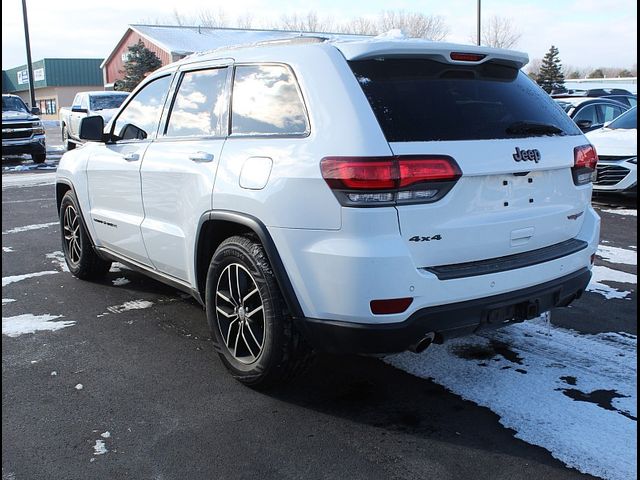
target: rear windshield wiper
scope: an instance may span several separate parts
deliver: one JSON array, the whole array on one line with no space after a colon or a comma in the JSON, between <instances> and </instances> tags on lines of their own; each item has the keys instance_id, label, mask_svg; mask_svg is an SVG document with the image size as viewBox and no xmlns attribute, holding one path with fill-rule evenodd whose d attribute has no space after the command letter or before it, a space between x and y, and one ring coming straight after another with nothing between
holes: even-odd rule
<instances>
[{"instance_id":1,"label":"rear windshield wiper","mask_svg":"<svg viewBox=\"0 0 640 480\"><path fill-rule=\"evenodd\" d=\"M528 134L541 135L551 135L564 134L564 131L555 125L535 122L521 121L510 124L504 131L509 134L520 135Z\"/></svg>"}]
</instances>

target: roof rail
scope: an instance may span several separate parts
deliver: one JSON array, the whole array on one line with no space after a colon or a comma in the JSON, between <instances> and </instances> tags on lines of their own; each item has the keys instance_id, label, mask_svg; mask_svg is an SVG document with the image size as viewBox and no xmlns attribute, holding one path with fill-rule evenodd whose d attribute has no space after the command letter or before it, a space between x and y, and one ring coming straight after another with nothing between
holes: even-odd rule
<instances>
[{"instance_id":1,"label":"roof rail","mask_svg":"<svg viewBox=\"0 0 640 480\"><path fill-rule=\"evenodd\" d=\"M300 32L300 36L280 39L268 40L258 42L253 45L258 46L277 45L282 44L296 44L317 43L321 43L327 41L329 37L314 35L305 35Z\"/></svg>"}]
</instances>

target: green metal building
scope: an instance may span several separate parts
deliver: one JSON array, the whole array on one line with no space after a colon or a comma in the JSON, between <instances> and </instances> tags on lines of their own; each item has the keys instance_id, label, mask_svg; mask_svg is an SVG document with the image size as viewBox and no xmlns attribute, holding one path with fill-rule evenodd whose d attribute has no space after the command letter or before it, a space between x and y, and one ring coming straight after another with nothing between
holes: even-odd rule
<instances>
[{"instance_id":1,"label":"green metal building","mask_svg":"<svg viewBox=\"0 0 640 480\"><path fill-rule=\"evenodd\" d=\"M76 93L81 91L104 90L102 71L100 67L103 59L77 59L47 58L32 63L33 70L36 104L41 110L43 119L58 119L58 108L70 106ZM8 93L20 96L26 103L30 104L29 93L28 71L26 64L12 69L2 71L2 93Z\"/></svg>"}]
</instances>

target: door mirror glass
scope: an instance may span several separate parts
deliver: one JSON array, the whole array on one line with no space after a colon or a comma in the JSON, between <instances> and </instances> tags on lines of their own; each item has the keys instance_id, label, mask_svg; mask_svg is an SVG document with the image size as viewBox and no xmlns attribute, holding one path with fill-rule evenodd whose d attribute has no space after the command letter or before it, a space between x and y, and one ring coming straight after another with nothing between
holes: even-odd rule
<instances>
[{"instance_id":1,"label":"door mirror glass","mask_svg":"<svg viewBox=\"0 0 640 480\"><path fill-rule=\"evenodd\" d=\"M41 113L41 111L39 107L32 107L31 109L31 113L35 115L40 115Z\"/></svg>"},{"instance_id":2,"label":"door mirror glass","mask_svg":"<svg viewBox=\"0 0 640 480\"><path fill-rule=\"evenodd\" d=\"M100 142L104 140L103 139L104 119L100 116L90 116L82 118L80 121L79 134L80 139L88 141L96 141Z\"/></svg>"}]
</instances>

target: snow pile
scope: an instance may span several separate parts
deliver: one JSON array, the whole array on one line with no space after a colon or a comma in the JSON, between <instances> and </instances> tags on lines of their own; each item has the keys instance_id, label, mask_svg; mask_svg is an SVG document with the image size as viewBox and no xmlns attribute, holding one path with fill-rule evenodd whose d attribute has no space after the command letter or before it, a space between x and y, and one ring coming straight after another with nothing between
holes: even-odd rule
<instances>
[{"instance_id":1,"label":"snow pile","mask_svg":"<svg viewBox=\"0 0 640 480\"><path fill-rule=\"evenodd\" d=\"M2 318L2 334L11 337L16 337L25 334L34 333L37 331L55 331L75 324L75 321L51 321L63 316L59 315L51 315L47 314L41 315L23 314L16 316Z\"/></svg>"},{"instance_id":2,"label":"snow pile","mask_svg":"<svg viewBox=\"0 0 640 480\"><path fill-rule=\"evenodd\" d=\"M34 224L20 227L16 227L3 232L3 236L5 234L19 233L27 231L41 229L53 226L59 225L58 221L54 222L51 222L43 224Z\"/></svg>"},{"instance_id":3,"label":"snow pile","mask_svg":"<svg viewBox=\"0 0 640 480\"><path fill-rule=\"evenodd\" d=\"M604 245L599 245L597 252L597 255L608 262L629 265L637 265L637 251L622 248Z\"/></svg>"},{"instance_id":4,"label":"snow pile","mask_svg":"<svg viewBox=\"0 0 640 480\"><path fill-rule=\"evenodd\" d=\"M94 448L94 455L102 455L108 452L108 449L106 448L104 440L96 440L96 442L93 448Z\"/></svg>"},{"instance_id":5,"label":"snow pile","mask_svg":"<svg viewBox=\"0 0 640 480\"><path fill-rule=\"evenodd\" d=\"M604 209L603 212L627 216L637 216L637 210L625 209Z\"/></svg>"},{"instance_id":6,"label":"snow pile","mask_svg":"<svg viewBox=\"0 0 640 480\"><path fill-rule=\"evenodd\" d=\"M637 277L636 275L612 269L608 267L595 265L592 270L592 277L586 290L603 295L607 299L623 299L629 297L632 293L629 291L620 291L601 282L606 281L620 283L637 284Z\"/></svg>"},{"instance_id":7,"label":"snow pile","mask_svg":"<svg viewBox=\"0 0 640 480\"><path fill-rule=\"evenodd\" d=\"M45 256L53 262L51 263L57 264L61 271L65 272L69 272L69 269L65 259L63 251L56 251L51 253L47 253Z\"/></svg>"},{"instance_id":8,"label":"snow pile","mask_svg":"<svg viewBox=\"0 0 640 480\"><path fill-rule=\"evenodd\" d=\"M122 313L126 311L150 308L153 304L153 302L144 300L134 300L132 301L128 301L123 304L114 306L107 307L107 310L112 313Z\"/></svg>"},{"instance_id":9,"label":"snow pile","mask_svg":"<svg viewBox=\"0 0 640 480\"><path fill-rule=\"evenodd\" d=\"M2 280L2 288L10 284L25 280L31 278L47 275L56 274L60 272L56 271L43 271L41 272L37 272L26 274L18 275L3 277Z\"/></svg>"},{"instance_id":10,"label":"snow pile","mask_svg":"<svg viewBox=\"0 0 640 480\"><path fill-rule=\"evenodd\" d=\"M124 277L120 277L113 280L112 279L112 284L115 286L122 286L127 284L131 282L130 281Z\"/></svg>"},{"instance_id":11,"label":"snow pile","mask_svg":"<svg viewBox=\"0 0 640 480\"><path fill-rule=\"evenodd\" d=\"M49 172L40 174L36 173L20 174L11 174L2 176L2 188L4 189L14 187L31 187L49 185L55 184L56 172Z\"/></svg>"},{"instance_id":12,"label":"snow pile","mask_svg":"<svg viewBox=\"0 0 640 480\"><path fill-rule=\"evenodd\" d=\"M385 361L416 376L433 380L466 399L489 408L500 416L501 424L516 431L516 437L549 450L553 456L583 472L613 480L636 478L637 437L637 338L631 335L610 333L594 335L586 335L546 324L540 318L480 336L476 335L433 346L422 355L407 353L385 357Z\"/></svg>"}]
</instances>

